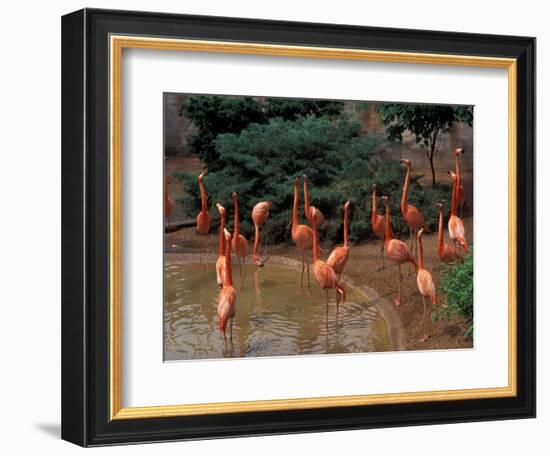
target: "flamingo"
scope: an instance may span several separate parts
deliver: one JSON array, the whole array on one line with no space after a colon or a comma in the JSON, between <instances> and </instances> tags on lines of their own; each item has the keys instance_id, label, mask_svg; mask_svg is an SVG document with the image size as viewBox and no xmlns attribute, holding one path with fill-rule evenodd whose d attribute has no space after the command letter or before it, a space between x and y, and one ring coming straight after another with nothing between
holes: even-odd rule
<instances>
[{"instance_id":1,"label":"flamingo","mask_svg":"<svg viewBox=\"0 0 550 456\"><path fill-rule=\"evenodd\" d=\"M301 291L303 288L303 282L304 268L307 264L308 289L310 289L309 270L309 264L305 258L305 252L313 248L313 231L308 225L299 224L298 219L298 177L294 177L294 195L292 215L292 238L297 247L301 251L302 261L301 284Z\"/></svg>"},{"instance_id":2,"label":"flamingo","mask_svg":"<svg viewBox=\"0 0 550 456\"><path fill-rule=\"evenodd\" d=\"M205 189L203 181L204 173L202 173L198 176L198 180L201 198L201 210L197 216L196 221L197 221L196 230L197 234L201 235L205 235L209 233L210 223L209 216L207 210L207 198ZM207 252L207 244L205 238L204 245L204 251Z\"/></svg>"},{"instance_id":3,"label":"flamingo","mask_svg":"<svg viewBox=\"0 0 550 456\"><path fill-rule=\"evenodd\" d=\"M377 188L375 184L373 184L372 189L373 189L372 204L372 216L371 220L372 230L381 241L382 267L377 270L384 269L384 248L385 226L385 220L384 216L377 213L377 195L376 190Z\"/></svg>"},{"instance_id":4,"label":"flamingo","mask_svg":"<svg viewBox=\"0 0 550 456\"><path fill-rule=\"evenodd\" d=\"M314 214L315 214L317 225L321 225L324 221L324 217L320 210L313 206L310 206L309 202L308 179L306 175L303 176L304 196L304 210L306 218L311 226L313 223L312 219Z\"/></svg>"},{"instance_id":5,"label":"flamingo","mask_svg":"<svg viewBox=\"0 0 550 456\"><path fill-rule=\"evenodd\" d=\"M165 178L164 183L164 210L165 218L166 218L170 217L173 211L173 206L168 193L168 178Z\"/></svg>"},{"instance_id":6,"label":"flamingo","mask_svg":"<svg viewBox=\"0 0 550 456\"><path fill-rule=\"evenodd\" d=\"M458 176L452 171L449 172L453 180L452 200L451 209L451 213L448 224L448 228L450 237L456 245L457 242L462 248L466 252L468 248L467 242L465 238L465 233L464 226L462 221L456 214L457 202Z\"/></svg>"},{"instance_id":7,"label":"flamingo","mask_svg":"<svg viewBox=\"0 0 550 456\"><path fill-rule=\"evenodd\" d=\"M344 227L344 244L341 246L335 247L329 256L327 260L327 264L332 267L334 271L338 274L338 283L345 267L348 259L350 248L348 237L349 210L350 204L348 200L344 205L344 219L343 223Z\"/></svg>"},{"instance_id":8,"label":"flamingo","mask_svg":"<svg viewBox=\"0 0 550 456\"><path fill-rule=\"evenodd\" d=\"M407 203L407 196L411 173L412 173L412 164L411 160L405 159L399 161L407 166L407 171L402 194L401 207L402 214L410 232L410 250L413 251L414 235L415 231L425 226L424 216L416 206ZM415 251L415 257L417 252L417 245Z\"/></svg>"},{"instance_id":9,"label":"flamingo","mask_svg":"<svg viewBox=\"0 0 550 456\"><path fill-rule=\"evenodd\" d=\"M401 293L403 278L401 267L401 264L406 263L410 263L417 267L417 263L406 244L402 241L397 239L392 239L390 224L390 210L387 196L383 196L382 200L385 207L385 239L384 239L386 255L393 262L398 265L399 270L398 294L394 302L395 306L399 306L401 302Z\"/></svg>"},{"instance_id":10,"label":"flamingo","mask_svg":"<svg viewBox=\"0 0 550 456\"><path fill-rule=\"evenodd\" d=\"M266 202L260 202L255 205L252 211L252 218L255 228L255 238L253 250L253 259L258 266L263 266L262 262L258 255L258 250L260 242L260 225L266 223L266 256L267 254L267 242L268 230L267 223L270 209L272 205L271 200Z\"/></svg>"},{"instance_id":11,"label":"flamingo","mask_svg":"<svg viewBox=\"0 0 550 456\"><path fill-rule=\"evenodd\" d=\"M217 284L221 287L223 287L225 276L225 245L226 243L224 231L225 230L226 214L225 209L219 202L216 206L220 215L220 225L219 248L219 256L216 262L216 268Z\"/></svg>"},{"instance_id":12,"label":"flamingo","mask_svg":"<svg viewBox=\"0 0 550 456\"><path fill-rule=\"evenodd\" d=\"M312 214L313 228L313 258L314 276L319 286L325 292L326 312L328 313L329 298L328 295L328 289L335 289L336 293L337 308L339 304L339 295L341 298L341 302L345 302L345 291L338 283L334 269L327 263L319 259L319 246L317 224L317 218L315 212L318 209L314 209Z\"/></svg>"},{"instance_id":13,"label":"flamingo","mask_svg":"<svg viewBox=\"0 0 550 456\"><path fill-rule=\"evenodd\" d=\"M209 231L210 223L209 216L207 210L207 198L205 189L203 181L204 173L202 173L198 176L198 180L201 198L201 210L197 216L196 220L197 222L196 230L198 234L206 235Z\"/></svg>"},{"instance_id":14,"label":"flamingo","mask_svg":"<svg viewBox=\"0 0 550 456\"><path fill-rule=\"evenodd\" d=\"M241 258L243 259L245 266L248 255L249 249L248 241L245 236L239 233L239 217L238 194L235 192L232 193L234 204L234 229L232 241L232 246L234 250L239 262L239 266L241 277L244 277L243 271L241 265Z\"/></svg>"},{"instance_id":15,"label":"flamingo","mask_svg":"<svg viewBox=\"0 0 550 456\"><path fill-rule=\"evenodd\" d=\"M228 321L230 321L230 340L232 340L232 333L233 321L236 314L237 298L237 294L233 284L231 265L231 236L227 229L224 229L225 241L226 241L225 256L225 269L226 273L225 277L225 281L217 299L217 311L220 322L219 326L225 341L226 339L226 329Z\"/></svg>"},{"instance_id":16,"label":"flamingo","mask_svg":"<svg viewBox=\"0 0 550 456\"><path fill-rule=\"evenodd\" d=\"M465 192L464 187L461 183L460 178L460 171L459 156L464 153L462 148L456 148L455 151L455 173L457 174L458 178L457 204L460 208L461 217L463 216L463 212L465 201Z\"/></svg>"},{"instance_id":17,"label":"flamingo","mask_svg":"<svg viewBox=\"0 0 550 456\"><path fill-rule=\"evenodd\" d=\"M426 299L430 299L430 305L435 305L436 301L435 285L431 274L428 270L424 269L423 261L422 238L424 230L423 228L418 231L417 237L419 249L417 280L418 289L422 297L423 305L423 335L420 340L422 342L426 341L429 337L427 333L427 321L428 317L431 312L431 306L429 313L426 303Z\"/></svg>"},{"instance_id":18,"label":"flamingo","mask_svg":"<svg viewBox=\"0 0 550 456\"><path fill-rule=\"evenodd\" d=\"M438 240L438 255L441 261L445 263L453 263L457 261L463 261L463 257L456 248L448 244L444 243L443 226L443 207L442 203L437 203L435 207L439 209Z\"/></svg>"}]
</instances>

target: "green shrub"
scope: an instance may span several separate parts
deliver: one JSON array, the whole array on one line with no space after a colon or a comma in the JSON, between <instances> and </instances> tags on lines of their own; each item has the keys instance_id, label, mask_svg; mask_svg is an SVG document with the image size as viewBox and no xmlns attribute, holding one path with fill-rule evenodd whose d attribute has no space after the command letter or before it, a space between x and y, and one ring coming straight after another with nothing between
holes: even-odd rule
<instances>
[{"instance_id":1,"label":"green shrub","mask_svg":"<svg viewBox=\"0 0 550 456\"><path fill-rule=\"evenodd\" d=\"M440 288L445 294L446 303L447 307L439 307L436 313L434 314L436 319L444 316L448 318L455 316L461 316L466 322L468 327L464 335L466 338L473 339L473 320L473 253L471 249L463 264L457 264L449 267L440 280Z\"/></svg>"}]
</instances>

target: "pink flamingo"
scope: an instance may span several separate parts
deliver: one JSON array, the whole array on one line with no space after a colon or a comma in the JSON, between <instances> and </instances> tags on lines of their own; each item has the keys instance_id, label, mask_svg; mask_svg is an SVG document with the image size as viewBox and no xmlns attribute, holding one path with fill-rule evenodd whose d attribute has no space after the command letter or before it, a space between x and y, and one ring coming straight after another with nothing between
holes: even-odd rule
<instances>
[{"instance_id":1,"label":"pink flamingo","mask_svg":"<svg viewBox=\"0 0 550 456\"><path fill-rule=\"evenodd\" d=\"M197 234L201 235L205 235L209 233L210 223L209 216L207 210L207 198L205 189L203 181L204 173L202 173L198 176L198 180L201 198L201 210L197 216L196 221L197 222L196 229ZM207 242L205 237L203 251L207 253ZM201 261L202 264L202 258Z\"/></svg>"},{"instance_id":2,"label":"pink flamingo","mask_svg":"<svg viewBox=\"0 0 550 456\"><path fill-rule=\"evenodd\" d=\"M253 259L258 266L263 266L262 262L258 255L258 250L260 242L260 226L265 223L266 225L266 256L267 254L267 246L268 228L267 224L270 210L272 204L271 200L266 202L260 202L255 205L252 211L252 218L255 228L255 238L253 250Z\"/></svg>"},{"instance_id":3,"label":"pink flamingo","mask_svg":"<svg viewBox=\"0 0 550 456\"><path fill-rule=\"evenodd\" d=\"M344 244L341 246L335 247L329 256L327 260L327 264L338 274L338 283L342 273L346 265L350 251L350 247L348 239L348 234L349 212L350 203L351 202L347 201L344 206L344 219L343 223L344 227Z\"/></svg>"},{"instance_id":4,"label":"pink flamingo","mask_svg":"<svg viewBox=\"0 0 550 456\"><path fill-rule=\"evenodd\" d=\"M464 226L462 221L456 214L457 204L457 200L456 196L458 187L458 176L454 172L450 171L450 174L453 180L452 200L451 209L451 213L448 224L448 228L450 237L453 242L459 244L465 252L468 250L468 246L467 242L465 238L465 231Z\"/></svg>"},{"instance_id":5,"label":"pink flamingo","mask_svg":"<svg viewBox=\"0 0 550 456\"><path fill-rule=\"evenodd\" d=\"M308 225L299 224L298 217L298 177L294 177L294 195L292 215L292 238L298 249L300 250L302 259L301 286L301 291L303 287L304 268L307 264L308 289L310 289L309 268L309 264L305 258L305 252L313 248L313 231Z\"/></svg>"},{"instance_id":6,"label":"pink flamingo","mask_svg":"<svg viewBox=\"0 0 550 456\"><path fill-rule=\"evenodd\" d=\"M217 283L220 287L224 287L223 286L225 275L225 247L226 243L224 229L225 231L226 215L225 208L218 203L216 206L220 215L220 224L219 247L219 256L216 262L216 267Z\"/></svg>"},{"instance_id":7,"label":"pink flamingo","mask_svg":"<svg viewBox=\"0 0 550 456\"><path fill-rule=\"evenodd\" d=\"M410 250L413 251L414 235L417 230L425 226L424 216L416 206L407 203L407 196L411 173L412 173L412 161L407 159L402 159L401 162L407 166L407 171L401 199L401 210L405 221L410 230ZM417 252L417 245L415 248L415 257Z\"/></svg>"},{"instance_id":8,"label":"pink flamingo","mask_svg":"<svg viewBox=\"0 0 550 456\"><path fill-rule=\"evenodd\" d=\"M173 206L168 193L168 178L166 177L164 181L164 208L165 218L166 218L170 217L173 211Z\"/></svg>"},{"instance_id":9,"label":"pink flamingo","mask_svg":"<svg viewBox=\"0 0 550 456\"><path fill-rule=\"evenodd\" d=\"M428 270L424 269L423 260L422 239L423 229L420 229L417 236L418 237L419 255L418 261L417 282L418 289L422 297L424 311L423 312L423 335L420 340L424 342L430 337L427 333L427 320L431 311L431 305L436 305L436 300L435 285L431 274ZM426 299L430 300L430 309L429 313L426 303Z\"/></svg>"},{"instance_id":10,"label":"pink flamingo","mask_svg":"<svg viewBox=\"0 0 550 456\"><path fill-rule=\"evenodd\" d=\"M237 298L237 294L233 284L231 264L231 236L227 229L224 229L224 233L226 242L225 257L225 271L226 269L225 281L217 299L217 310L220 322L219 327L226 341L226 329L228 321L230 321L230 340L232 340L232 333L233 321L236 314Z\"/></svg>"},{"instance_id":11,"label":"pink flamingo","mask_svg":"<svg viewBox=\"0 0 550 456\"><path fill-rule=\"evenodd\" d=\"M206 235L209 231L210 223L209 216L207 210L207 198L205 189L203 181L204 173L202 173L198 176L198 180L201 198L201 210L197 216L196 220L197 222L196 230L198 234Z\"/></svg>"},{"instance_id":12,"label":"pink flamingo","mask_svg":"<svg viewBox=\"0 0 550 456\"><path fill-rule=\"evenodd\" d=\"M245 266L248 255L249 249L248 241L245 236L239 233L239 215L238 194L235 192L232 193L234 204L234 229L232 241L232 246L238 259L240 272L242 278L244 277L243 272L241 265L241 258L243 259Z\"/></svg>"},{"instance_id":13,"label":"pink flamingo","mask_svg":"<svg viewBox=\"0 0 550 456\"><path fill-rule=\"evenodd\" d=\"M381 245L382 267L377 270L384 269L384 249L385 227L385 216L377 214L377 195L376 190L377 188L375 184L373 184L372 189L373 189L372 204L372 214L371 221L372 229L375 234L381 241Z\"/></svg>"},{"instance_id":14,"label":"pink flamingo","mask_svg":"<svg viewBox=\"0 0 550 456\"><path fill-rule=\"evenodd\" d=\"M311 226L313 223L312 219L315 213L316 220L317 226L321 225L324 221L324 217L320 210L315 207L310 205L309 202L308 179L306 175L303 176L304 196L304 210L306 218Z\"/></svg>"},{"instance_id":15,"label":"pink flamingo","mask_svg":"<svg viewBox=\"0 0 550 456\"><path fill-rule=\"evenodd\" d=\"M385 207L385 230L385 246L386 256L393 262L398 265L399 271L398 293L394 303L398 307L401 302L401 293L403 278L401 267L401 264L406 263L410 263L417 267L417 263L406 244L402 241L397 239L392 239L390 224L390 210L388 201L388 197L384 196L383 195L382 200Z\"/></svg>"},{"instance_id":16,"label":"pink flamingo","mask_svg":"<svg viewBox=\"0 0 550 456\"><path fill-rule=\"evenodd\" d=\"M328 291L330 289L335 289L336 293L336 299L337 307L339 304L339 295L341 298L341 302L345 302L345 291L338 283L334 269L327 263L319 259L319 246L316 214L312 213L313 229L313 256L314 276L319 286L325 292L326 309L328 313L328 306L329 302Z\"/></svg>"},{"instance_id":17,"label":"pink flamingo","mask_svg":"<svg viewBox=\"0 0 550 456\"><path fill-rule=\"evenodd\" d=\"M443 224L443 206L441 203L437 203L435 207L439 209L438 240L438 255L441 261L445 263L453 263L457 261L463 261L462 257L458 250L454 247L448 244L444 243Z\"/></svg>"},{"instance_id":18,"label":"pink flamingo","mask_svg":"<svg viewBox=\"0 0 550 456\"><path fill-rule=\"evenodd\" d=\"M463 215L465 200L465 192L464 187L461 183L460 178L460 169L459 156L464 153L462 148L456 148L455 151L455 173L459 176L458 179L457 205L460 207L461 218Z\"/></svg>"}]
</instances>

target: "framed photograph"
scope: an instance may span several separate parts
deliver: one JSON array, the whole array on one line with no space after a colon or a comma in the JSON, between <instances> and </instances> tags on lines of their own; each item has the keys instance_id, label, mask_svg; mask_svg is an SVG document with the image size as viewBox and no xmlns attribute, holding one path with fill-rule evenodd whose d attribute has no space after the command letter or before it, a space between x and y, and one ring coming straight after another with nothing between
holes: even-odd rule
<instances>
[{"instance_id":1,"label":"framed photograph","mask_svg":"<svg viewBox=\"0 0 550 456\"><path fill-rule=\"evenodd\" d=\"M62 17L62 228L62 438L82 446L535 417L535 38L86 9Z\"/></svg>"}]
</instances>

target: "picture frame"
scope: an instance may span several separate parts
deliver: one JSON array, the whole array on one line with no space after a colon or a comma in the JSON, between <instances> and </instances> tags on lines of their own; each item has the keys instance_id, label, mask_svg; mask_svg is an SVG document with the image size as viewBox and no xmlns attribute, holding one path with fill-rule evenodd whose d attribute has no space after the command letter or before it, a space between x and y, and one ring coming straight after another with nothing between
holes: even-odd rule
<instances>
[{"instance_id":1,"label":"picture frame","mask_svg":"<svg viewBox=\"0 0 550 456\"><path fill-rule=\"evenodd\" d=\"M88 9L63 16L62 24L62 438L82 446L90 446L206 438L340 430L535 417L535 397L535 45L535 38L244 19ZM291 57L300 59L355 60L507 69L508 84L508 176L509 180L508 217L508 383L507 387L286 399L165 406L123 407L121 403L122 374L121 345L122 298L121 161L121 58L123 49L137 49Z\"/></svg>"}]
</instances>

